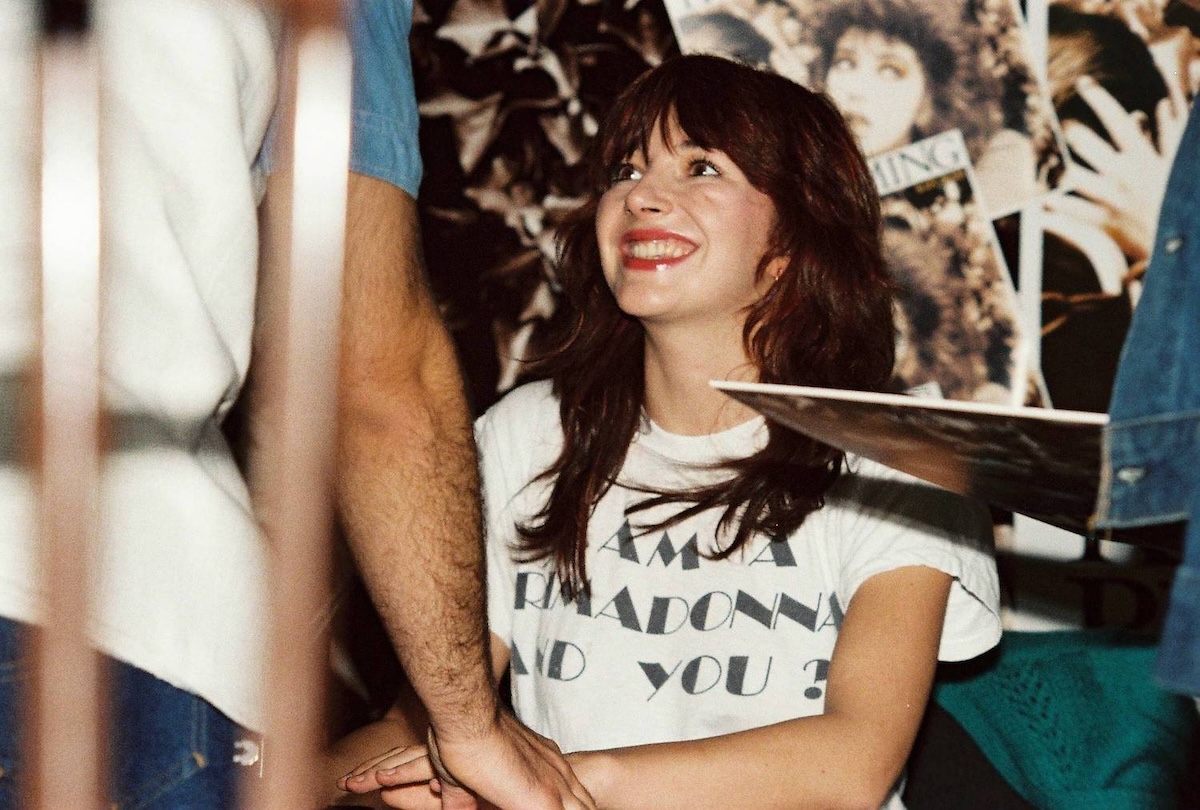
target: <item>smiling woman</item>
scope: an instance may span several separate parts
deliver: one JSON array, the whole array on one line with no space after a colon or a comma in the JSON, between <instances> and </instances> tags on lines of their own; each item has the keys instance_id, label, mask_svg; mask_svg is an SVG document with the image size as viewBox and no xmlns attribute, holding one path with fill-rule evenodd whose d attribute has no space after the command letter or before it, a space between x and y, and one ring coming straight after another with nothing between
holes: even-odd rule
<instances>
[{"instance_id":1,"label":"smiling woman","mask_svg":"<svg viewBox=\"0 0 1200 810\"><path fill-rule=\"evenodd\" d=\"M612 186L601 198L595 219L604 276L621 310L659 331L668 325L707 332L711 346L727 344L740 349L740 337L746 309L758 300L782 271L782 257L773 260L770 272L762 274L758 259L766 254L776 215L771 198L754 187L729 156L718 150L705 149L690 141L673 119L657 130L646 152L620 165L613 174ZM730 223L741 224L730 231Z\"/></svg>"},{"instance_id":2,"label":"smiling woman","mask_svg":"<svg viewBox=\"0 0 1200 810\"><path fill-rule=\"evenodd\" d=\"M592 192L562 230L558 265L568 324L541 370L549 379L517 388L476 422L487 507L489 620L496 673L509 670L517 716L559 745L600 808L900 806L897 786L928 696L935 662L976 656L999 640L998 594L988 514L981 507L774 425L708 386L712 377L880 390L894 364L893 288L880 256L878 204L870 172L841 115L827 99L782 77L717 57L694 55L665 61L623 92L601 129L591 158ZM383 800L395 807L436 808L430 761L421 745L409 745L366 762L344 786L359 793L384 785Z\"/></svg>"}]
</instances>

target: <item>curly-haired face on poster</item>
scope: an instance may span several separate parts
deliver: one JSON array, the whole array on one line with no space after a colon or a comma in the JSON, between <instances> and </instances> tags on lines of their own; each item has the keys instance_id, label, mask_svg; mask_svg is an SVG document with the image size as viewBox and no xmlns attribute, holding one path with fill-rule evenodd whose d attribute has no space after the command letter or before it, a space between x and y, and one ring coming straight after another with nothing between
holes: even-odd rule
<instances>
[{"instance_id":1,"label":"curly-haired face on poster","mask_svg":"<svg viewBox=\"0 0 1200 810\"><path fill-rule=\"evenodd\" d=\"M939 0L668 0L667 6L684 52L712 52L764 65L828 94L846 116L864 152L871 157L947 130L960 130L967 144L985 217L993 219L1032 203L1056 185L1064 163L1048 97L1035 77L1021 15L1012 0L989 0L979 3ZM766 50L767 57L751 57Z\"/></svg>"}]
</instances>

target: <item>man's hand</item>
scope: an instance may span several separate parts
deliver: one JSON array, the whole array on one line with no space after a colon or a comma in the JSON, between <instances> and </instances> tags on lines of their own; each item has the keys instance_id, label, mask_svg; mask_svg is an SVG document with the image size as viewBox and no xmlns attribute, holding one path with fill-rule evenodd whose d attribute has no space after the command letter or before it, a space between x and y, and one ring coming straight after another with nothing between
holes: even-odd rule
<instances>
[{"instance_id":1,"label":"man's hand","mask_svg":"<svg viewBox=\"0 0 1200 810\"><path fill-rule=\"evenodd\" d=\"M458 738L438 731L437 740L442 761L452 776L481 798L504 810L595 810L596 805L588 791L578 780L556 743L529 729L508 713L501 711L497 723L483 735L469 738ZM469 810L475 806L471 797L466 791L442 785L442 810Z\"/></svg>"},{"instance_id":2,"label":"man's hand","mask_svg":"<svg viewBox=\"0 0 1200 810\"><path fill-rule=\"evenodd\" d=\"M426 810L436 806L439 794L442 810L476 810L483 807L515 810L596 810L595 802L577 778L556 744L524 726L509 713L501 713L496 724L481 735L468 738L437 738L442 762L453 778L465 787L457 788L438 781L426 748L420 745L394 748L361 764L337 782L339 789L360 795L380 788L385 805L411 810Z\"/></svg>"}]
</instances>

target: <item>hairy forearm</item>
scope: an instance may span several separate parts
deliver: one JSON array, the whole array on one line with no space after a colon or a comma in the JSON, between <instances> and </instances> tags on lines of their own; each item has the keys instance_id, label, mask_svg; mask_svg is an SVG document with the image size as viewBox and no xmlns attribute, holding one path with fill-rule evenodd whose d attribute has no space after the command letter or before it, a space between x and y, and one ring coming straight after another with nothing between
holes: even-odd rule
<instances>
[{"instance_id":1,"label":"hairy forearm","mask_svg":"<svg viewBox=\"0 0 1200 810\"><path fill-rule=\"evenodd\" d=\"M352 175L348 216L339 425L339 497L342 520L359 568L407 673L440 733L469 735L495 721L496 704L487 659L477 463L469 417L454 351L423 281L414 203L402 192L378 181Z\"/></svg>"},{"instance_id":2,"label":"hairy forearm","mask_svg":"<svg viewBox=\"0 0 1200 810\"><path fill-rule=\"evenodd\" d=\"M342 514L356 559L406 671L437 724L450 712L458 716L478 702L485 674L482 577L475 459L469 431L450 416L462 404L445 402L424 385L383 398L373 406L359 401L344 418ZM492 707L483 705L466 715L490 719Z\"/></svg>"}]
</instances>

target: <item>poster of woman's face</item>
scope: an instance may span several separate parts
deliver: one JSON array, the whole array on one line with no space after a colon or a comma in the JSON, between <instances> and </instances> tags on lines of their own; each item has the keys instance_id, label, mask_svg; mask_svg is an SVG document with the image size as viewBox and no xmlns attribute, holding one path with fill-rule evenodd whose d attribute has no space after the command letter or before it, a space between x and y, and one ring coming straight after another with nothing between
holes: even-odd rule
<instances>
[{"instance_id":1,"label":"poster of woman's face","mask_svg":"<svg viewBox=\"0 0 1200 810\"><path fill-rule=\"evenodd\" d=\"M1037 80L1019 8L1010 0L666 0L682 50L715 52L766 66L825 93L842 109L865 154L875 156L947 130L960 130L966 140L979 186L978 195L987 217L996 218L1032 203L1055 187L1064 167L1063 149L1045 89Z\"/></svg>"},{"instance_id":2,"label":"poster of woman's face","mask_svg":"<svg viewBox=\"0 0 1200 810\"><path fill-rule=\"evenodd\" d=\"M843 111L864 152L869 155L876 155L911 143L913 132L930 128L933 113L932 96L928 75L916 50L909 44L880 32L851 27L840 35L834 45L824 77L824 89Z\"/></svg>"}]
</instances>

